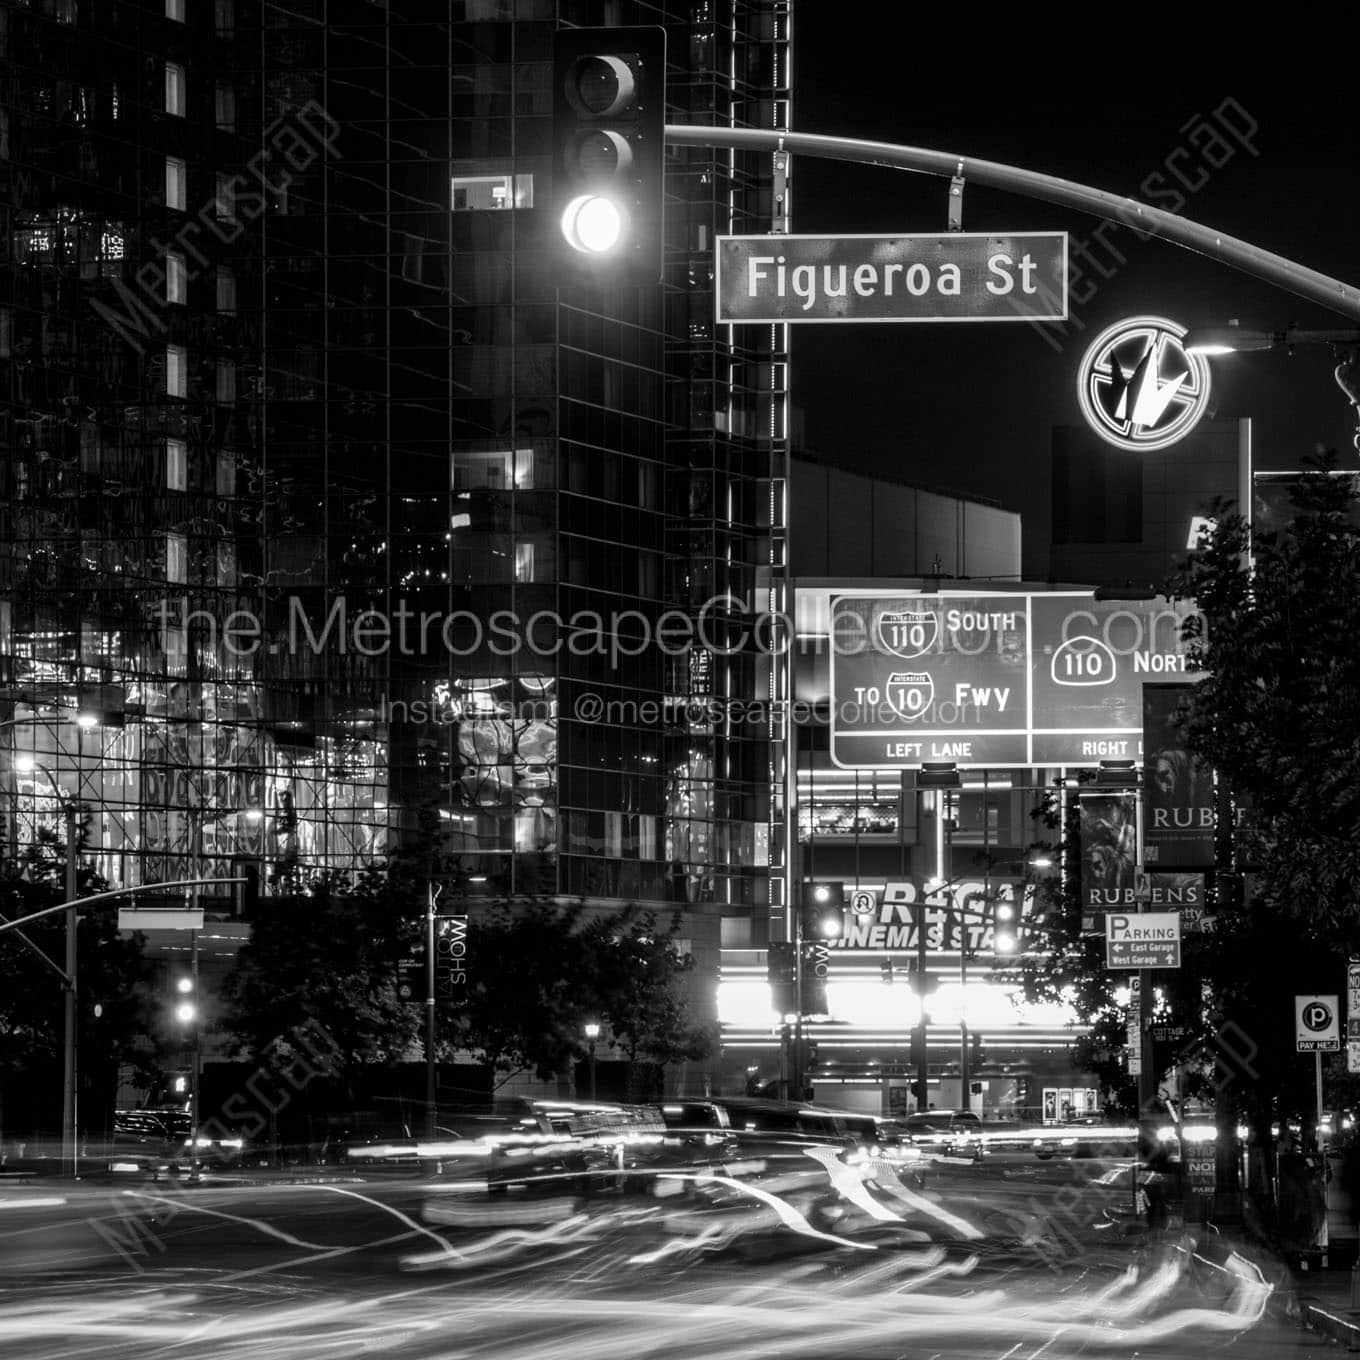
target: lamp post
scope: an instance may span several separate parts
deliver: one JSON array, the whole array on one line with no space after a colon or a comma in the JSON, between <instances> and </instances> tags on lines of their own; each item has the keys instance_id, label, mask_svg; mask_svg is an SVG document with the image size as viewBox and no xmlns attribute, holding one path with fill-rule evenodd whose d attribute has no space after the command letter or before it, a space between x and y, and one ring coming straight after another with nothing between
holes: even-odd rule
<instances>
[{"instance_id":1,"label":"lamp post","mask_svg":"<svg viewBox=\"0 0 1360 1360\"><path fill-rule=\"evenodd\" d=\"M77 1015L77 909L71 904L65 914L65 923L63 1045L62 1168L74 1178L77 1174ZM14 767L19 772L39 772L47 779L63 810L65 826L65 901L73 904L78 897L77 878L77 826L75 801L64 794L54 776L46 767L29 756L22 755L15 758Z\"/></svg>"},{"instance_id":2,"label":"lamp post","mask_svg":"<svg viewBox=\"0 0 1360 1360\"><path fill-rule=\"evenodd\" d=\"M600 1025L596 1022L589 1022L583 1028L589 1044L588 1052L589 1062L589 1098L592 1102L596 1100L596 1045L600 1032Z\"/></svg>"}]
</instances>

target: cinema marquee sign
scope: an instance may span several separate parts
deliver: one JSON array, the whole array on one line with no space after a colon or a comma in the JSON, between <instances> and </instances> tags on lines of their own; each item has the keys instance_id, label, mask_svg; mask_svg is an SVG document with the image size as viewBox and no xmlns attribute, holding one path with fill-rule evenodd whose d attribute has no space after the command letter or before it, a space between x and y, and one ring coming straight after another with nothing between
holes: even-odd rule
<instances>
[{"instance_id":1,"label":"cinema marquee sign","mask_svg":"<svg viewBox=\"0 0 1360 1360\"><path fill-rule=\"evenodd\" d=\"M880 890L857 891L840 937L826 942L830 949L845 951L915 951L919 944L919 932L923 915L928 951L957 952L962 948L971 953L993 950L997 906L1005 904L1012 912L1004 919L1014 928L1037 913L1035 886L1016 879L993 879L958 882L948 894L914 881L889 882Z\"/></svg>"},{"instance_id":2,"label":"cinema marquee sign","mask_svg":"<svg viewBox=\"0 0 1360 1360\"><path fill-rule=\"evenodd\" d=\"M951 232L942 234L844 235L829 237L793 235L722 237L717 240L716 271L717 320L724 323L805 322L1057 321L1067 319L1067 233L1059 232L1000 234Z\"/></svg>"}]
</instances>

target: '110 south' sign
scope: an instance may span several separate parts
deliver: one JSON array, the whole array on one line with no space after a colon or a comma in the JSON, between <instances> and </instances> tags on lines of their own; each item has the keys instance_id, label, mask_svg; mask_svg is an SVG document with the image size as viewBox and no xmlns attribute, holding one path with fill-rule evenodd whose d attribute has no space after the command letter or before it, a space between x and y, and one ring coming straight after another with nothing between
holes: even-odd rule
<instances>
[{"instance_id":1,"label":"'110 south' sign","mask_svg":"<svg viewBox=\"0 0 1360 1360\"><path fill-rule=\"evenodd\" d=\"M1063 232L1000 234L950 232L942 234L718 237L716 271L717 320L724 323L795 322L1056 321L1067 319L1067 234Z\"/></svg>"}]
</instances>

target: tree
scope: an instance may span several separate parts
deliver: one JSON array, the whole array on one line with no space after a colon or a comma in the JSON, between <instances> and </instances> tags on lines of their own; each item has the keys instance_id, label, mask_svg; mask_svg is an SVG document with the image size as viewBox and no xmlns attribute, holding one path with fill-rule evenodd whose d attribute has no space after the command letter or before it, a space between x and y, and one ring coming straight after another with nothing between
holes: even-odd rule
<instances>
[{"instance_id":1,"label":"tree","mask_svg":"<svg viewBox=\"0 0 1360 1360\"><path fill-rule=\"evenodd\" d=\"M559 905L551 899L505 898L496 900L472 925L471 952L476 964L470 970L466 1005L452 1017L453 1041L507 1076L529 1068L542 1080L550 1080L580 1054L584 1023L595 1017L595 962L581 926L585 909L578 904Z\"/></svg>"},{"instance_id":2,"label":"tree","mask_svg":"<svg viewBox=\"0 0 1360 1360\"><path fill-rule=\"evenodd\" d=\"M1221 514L1205 545L1184 562L1170 586L1174 597L1193 599L1200 613L1186 624L1190 663L1207 673L1193 689L1183 715L1191 749L1226 777L1237 799L1249 798L1260 896L1283 916L1324 933L1342 953L1360 948L1360 646L1360 540L1353 478L1334 476L1335 455L1313 459L1292 492L1293 518L1279 533L1253 533L1241 514Z\"/></svg>"},{"instance_id":3,"label":"tree","mask_svg":"<svg viewBox=\"0 0 1360 1360\"><path fill-rule=\"evenodd\" d=\"M1137 1105L1137 1090L1124 1059L1129 1006L1119 996L1129 978L1106 968L1104 934L1084 930L1081 891L1081 848L1079 798L1081 785L1089 776L1079 775L1075 788L1057 778L1034 812L1039 837L1027 848L1026 859L1047 858L1057 867L1054 872L1033 879L1035 929L1014 970L1027 1001L1058 1002L1072 1006L1079 1020L1090 1027L1090 1035L1079 1040L1073 1051L1073 1066L1096 1073L1111 1101L1130 1113Z\"/></svg>"},{"instance_id":4,"label":"tree","mask_svg":"<svg viewBox=\"0 0 1360 1360\"><path fill-rule=\"evenodd\" d=\"M150 1084L157 1055L144 1038L153 1031L155 966L145 957L143 936L121 934L112 902L106 908L81 911L77 929L77 1029L78 1111L82 1129L98 1131L108 1127L121 1066L130 1066ZM28 944L15 932L0 934L0 1127L18 1130L55 1129L60 1121L64 1023L64 990L60 976L37 957L35 947L60 967L65 959L65 916L59 912L22 930ZM65 902L66 839L49 828L40 828L36 841L17 858L0 861L0 913L9 921ZM77 873L77 892L84 897L107 890L108 884L91 868L82 864ZM25 1094L20 1103L6 1097L6 1089ZM79 827L82 846L86 828Z\"/></svg>"},{"instance_id":5,"label":"tree","mask_svg":"<svg viewBox=\"0 0 1360 1360\"><path fill-rule=\"evenodd\" d=\"M473 925L473 967L466 1006L455 1018L455 1042L505 1074L532 1069L540 1079L549 1080L585 1055L584 1026L592 1021L606 1025L634 1071L642 1057L660 1064L704 1056L711 1048L712 1036L690 1024L684 982L693 962L677 948L677 919L666 932L658 929L656 914L631 906L606 916L591 916L581 903L561 903L548 899L514 898L497 900Z\"/></svg>"},{"instance_id":6,"label":"tree","mask_svg":"<svg viewBox=\"0 0 1360 1360\"><path fill-rule=\"evenodd\" d=\"M1220 842L1238 866L1257 870L1253 890L1239 899L1221 891L1210 931L1184 938L1181 968L1156 975L1163 1015L1189 1032L1176 1048L1157 1052L1159 1072L1179 1064L1191 1073L1191 1093L1212 1096L1224 1128L1244 1117L1267 1143L1269 1126L1281 1113L1312 1115L1312 1064L1294 1051L1293 999L1297 994L1341 992L1345 957L1360 946L1360 648L1360 541L1353 480L1333 475L1334 457L1313 461L1293 491L1293 517L1280 532L1254 532L1244 517L1219 505L1214 529L1167 584L1167 594L1198 606L1184 627L1190 664L1205 677L1190 688L1181 715L1188 750L1214 769L1232 795L1233 833ZM1105 971L1102 939L1079 937L1080 904L1068 892L1079 876L1071 835L1062 849L1067 872L1049 890L1047 920L1059 926L1062 948L1025 962L1022 972L1029 996L1067 996L1095 1030L1084 1059L1112 1076L1122 1018L1112 989L1124 980ZM1055 828L1059 794L1055 793L1046 820Z\"/></svg>"},{"instance_id":7,"label":"tree","mask_svg":"<svg viewBox=\"0 0 1360 1360\"><path fill-rule=\"evenodd\" d=\"M267 902L248 941L239 951L223 987L224 1025L236 1037L236 1048L259 1058L277 1041L309 1021L326 1034L336 1076L352 1099L355 1070L360 1065L396 1062L413 1044L419 1031L419 1013L397 995L397 962L418 939L425 910L426 883L419 858L398 853L385 864L368 867L354 883L338 877L319 879L306 893Z\"/></svg>"},{"instance_id":8,"label":"tree","mask_svg":"<svg viewBox=\"0 0 1360 1360\"><path fill-rule=\"evenodd\" d=\"M678 945L679 913L674 916L667 931L659 931L656 913L629 907L610 920L595 923L592 932L596 943L600 1013L629 1064L629 1094L637 1094L639 1058L646 1058L662 1067L675 1061L704 1059L712 1050L715 1038L708 1029L691 1024L685 978L694 968L694 956L681 953Z\"/></svg>"}]
</instances>

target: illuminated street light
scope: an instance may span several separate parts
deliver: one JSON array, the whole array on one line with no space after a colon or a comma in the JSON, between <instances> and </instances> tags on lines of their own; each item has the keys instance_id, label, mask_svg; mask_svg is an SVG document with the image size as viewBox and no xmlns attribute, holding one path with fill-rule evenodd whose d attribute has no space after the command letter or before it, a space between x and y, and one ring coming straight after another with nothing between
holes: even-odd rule
<instances>
[{"instance_id":1,"label":"illuminated street light","mask_svg":"<svg viewBox=\"0 0 1360 1360\"><path fill-rule=\"evenodd\" d=\"M1296 345L1323 344L1330 346L1340 360L1334 370L1334 378L1351 405L1360 416L1360 329L1336 330L1311 330L1292 326L1280 331L1245 329L1231 321L1228 325L1190 328L1183 340L1185 352L1213 356L1282 348L1290 350ZM1360 430L1356 431L1352 444L1360 452Z\"/></svg>"},{"instance_id":2,"label":"illuminated street light","mask_svg":"<svg viewBox=\"0 0 1360 1360\"><path fill-rule=\"evenodd\" d=\"M598 1022L589 1022L584 1025L584 1032L589 1044L589 1097L592 1102L596 1100L596 1044L601 1028Z\"/></svg>"}]
</instances>

